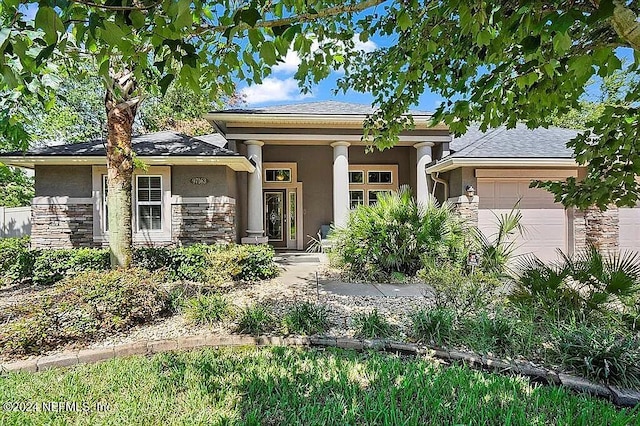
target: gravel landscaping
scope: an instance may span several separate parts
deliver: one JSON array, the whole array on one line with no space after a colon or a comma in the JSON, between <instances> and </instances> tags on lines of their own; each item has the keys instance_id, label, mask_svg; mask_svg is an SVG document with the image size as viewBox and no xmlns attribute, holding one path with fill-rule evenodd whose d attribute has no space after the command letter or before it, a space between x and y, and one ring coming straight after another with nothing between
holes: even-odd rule
<instances>
[{"instance_id":1,"label":"gravel landscaping","mask_svg":"<svg viewBox=\"0 0 640 426\"><path fill-rule=\"evenodd\" d=\"M316 286L316 271L321 282L337 279L340 274L328 268L323 256L298 254L293 256L292 261L281 260L282 274L277 278L252 284L238 283L222 287L222 293L235 307L240 308L257 303L262 303L269 306L277 318L281 318L289 306L297 302L310 301L327 305L332 326L327 334L331 336L353 336L355 332L350 321L356 313L369 312L375 309L395 327L395 339L405 340L411 323L408 317L410 312L429 303L429 299L423 296L413 297L398 297L343 295L324 291ZM179 313L151 324L141 325L122 333L115 334L106 339L89 343L85 345L70 345L39 355L53 355L69 349L96 348L145 340L176 338L182 336L204 333L212 333L224 335L233 333L237 324L232 320L212 325L192 325ZM6 289L0 296L0 307L9 305L30 298L38 297L39 288L30 288Z\"/></svg>"}]
</instances>

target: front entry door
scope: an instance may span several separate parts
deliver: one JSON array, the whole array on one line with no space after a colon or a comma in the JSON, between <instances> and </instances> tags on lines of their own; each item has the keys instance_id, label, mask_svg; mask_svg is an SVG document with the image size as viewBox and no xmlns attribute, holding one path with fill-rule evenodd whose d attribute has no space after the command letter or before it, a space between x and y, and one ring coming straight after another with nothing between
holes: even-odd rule
<instances>
[{"instance_id":1,"label":"front entry door","mask_svg":"<svg viewBox=\"0 0 640 426\"><path fill-rule=\"evenodd\" d=\"M287 224L287 215L286 190L269 190L264 192L265 230L270 244L275 247L287 248L287 238L286 234Z\"/></svg>"}]
</instances>

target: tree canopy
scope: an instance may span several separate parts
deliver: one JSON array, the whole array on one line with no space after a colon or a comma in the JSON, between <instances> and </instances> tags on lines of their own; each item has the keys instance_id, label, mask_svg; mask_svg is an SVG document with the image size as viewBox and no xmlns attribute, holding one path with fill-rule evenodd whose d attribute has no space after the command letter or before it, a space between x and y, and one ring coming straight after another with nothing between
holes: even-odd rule
<instances>
[{"instance_id":1,"label":"tree canopy","mask_svg":"<svg viewBox=\"0 0 640 426\"><path fill-rule=\"evenodd\" d=\"M34 194L34 183L32 177L27 176L25 172L19 169L5 166L0 163L0 206L5 207L18 207L30 205Z\"/></svg>"},{"instance_id":2,"label":"tree canopy","mask_svg":"<svg viewBox=\"0 0 640 426\"><path fill-rule=\"evenodd\" d=\"M478 123L482 129L504 125L512 128L519 121L532 128L551 125L554 118L577 108L594 77L606 78L621 70L620 49L634 52L633 61L628 66L630 72L637 72L640 61L640 24L637 19L640 6L637 2L604 0L571 2L528 0L516 2L468 0L391 2L385 13L367 15L359 23L363 36L378 34L398 41L371 53L362 53L352 60L339 84L344 91L351 89L372 92L381 110L369 118L367 125L378 146L385 147L394 144L393 136L406 127L409 120L401 115L414 105L427 87L445 100L433 119L445 121L456 135L463 133L473 123ZM605 106L602 113L586 124L589 129L569 143L574 150L577 162L587 166L587 177L579 182L571 178L565 183L540 182L536 185L552 190L556 199L566 205L584 207L595 204L604 209L612 201L620 205L636 205L639 193L635 178L640 172L640 123L638 113L639 87L633 84L624 95L624 103Z\"/></svg>"}]
</instances>

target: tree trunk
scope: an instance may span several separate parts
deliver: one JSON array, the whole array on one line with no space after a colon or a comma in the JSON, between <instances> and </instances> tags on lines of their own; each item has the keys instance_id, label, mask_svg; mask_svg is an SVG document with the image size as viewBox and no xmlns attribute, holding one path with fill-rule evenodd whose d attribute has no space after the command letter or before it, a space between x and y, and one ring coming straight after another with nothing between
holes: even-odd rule
<instances>
[{"instance_id":1,"label":"tree trunk","mask_svg":"<svg viewBox=\"0 0 640 426\"><path fill-rule=\"evenodd\" d=\"M627 7L623 1L616 1L612 19L611 17L613 27L619 36L629 43L630 47L637 51L640 50L640 24L637 19L638 18L633 11Z\"/></svg>"},{"instance_id":2,"label":"tree trunk","mask_svg":"<svg viewBox=\"0 0 640 426\"><path fill-rule=\"evenodd\" d=\"M132 259L132 179L134 167L131 137L133 125L139 100L130 96L134 93L136 84L131 73L121 73L113 76L113 86L107 89L105 104L107 115L107 144L108 196L107 200L108 210L108 228L111 268L126 267L131 267Z\"/></svg>"}]
</instances>

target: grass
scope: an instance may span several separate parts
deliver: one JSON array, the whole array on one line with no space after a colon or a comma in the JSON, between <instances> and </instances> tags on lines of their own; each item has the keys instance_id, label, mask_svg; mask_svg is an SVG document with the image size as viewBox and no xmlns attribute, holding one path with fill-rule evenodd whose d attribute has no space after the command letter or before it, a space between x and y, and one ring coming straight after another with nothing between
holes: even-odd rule
<instances>
[{"instance_id":1,"label":"grass","mask_svg":"<svg viewBox=\"0 0 640 426\"><path fill-rule=\"evenodd\" d=\"M384 316L380 315L375 308L371 313L360 313L355 315L353 319L353 324L356 330L356 336L361 338L372 339L386 338L391 336L394 332L394 328Z\"/></svg>"},{"instance_id":2,"label":"grass","mask_svg":"<svg viewBox=\"0 0 640 426\"><path fill-rule=\"evenodd\" d=\"M100 364L36 373L12 373L0 377L0 404L9 401L71 401L109 404L109 412L0 412L0 424L99 424L103 425L140 424L156 425L199 424L297 424L301 425L350 424L460 424L475 425L498 424L598 424L619 425L638 424L639 408L618 410L608 402L571 394L560 388L536 386L521 378L500 376L471 370L463 366L444 367L426 359L405 359L391 354L359 353L335 349L313 350L274 347L259 349L207 349L193 352L160 354L151 358L137 357L110 360Z\"/></svg>"},{"instance_id":3,"label":"grass","mask_svg":"<svg viewBox=\"0 0 640 426\"><path fill-rule=\"evenodd\" d=\"M282 330L284 334L295 334L310 335L325 332L330 328L330 322L327 308L323 305L306 302L293 304L282 319Z\"/></svg>"},{"instance_id":4,"label":"grass","mask_svg":"<svg viewBox=\"0 0 640 426\"><path fill-rule=\"evenodd\" d=\"M259 334L273 329L276 321L268 306L259 304L247 306L240 311L237 322L238 322L237 331L241 333L254 334Z\"/></svg>"},{"instance_id":5,"label":"grass","mask_svg":"<svg viewBox=\"0 0 640 426\"><path fill-rule=\"evenodd\" d=\"M228 302L224 297L217 294L212 294L210 295L199 295L186 301L184 310L186 319L197 325L212 324L219 322L231 315L232 310Z\"/></svg>"}]
</instances>

